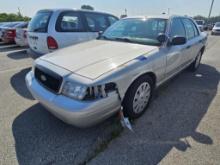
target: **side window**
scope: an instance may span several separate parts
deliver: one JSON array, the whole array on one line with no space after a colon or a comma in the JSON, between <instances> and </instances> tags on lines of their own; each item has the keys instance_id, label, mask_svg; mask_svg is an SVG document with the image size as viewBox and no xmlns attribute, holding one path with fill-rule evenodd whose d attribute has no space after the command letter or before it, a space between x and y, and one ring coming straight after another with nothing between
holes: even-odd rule
<instances>
[{"instance_id":1,"label":"side window","mask_svg":"<svg viewBox=\"0 0 220 165\"><path fill-rule=\"evenodd\" d=\"M107 29L106 28L108 27L108 25L105 15L98 14L94 13L86 13L85 15L88 26L90 31L95 32L103 31Z\"/></svg>"},{"instance_id":2,"label":"side window","mask_svg":"<svg viewBox=\"0 0 220 165\"><path fill-rule=\"evenodd\" d=\"M174 18L171 25L170 37L172 38L176 36L186 37L186 34L185 29L183 24L179 18Z\"/></svg>"},{"instance_id":3,"label":"side window","mask_svg":"<svg viewBox=\"0 0 220 165\"><path fill-rule=\"evenodd\" d=\"M195 23L192 22L194 26L193 25L194 28L195 36L199 36L199 31Z\"/></svg>"},{"instance_id":4,"label":"side window","mask_svg":"<svg viewBox=\"0 0 220 165\"><path fill-rule=\"evenodd\" d=\"M108 16L108 18L110 25L111 25L118 21L118 19L112 16Z\"/></svg>"},{"instance_id":5,"label":"side window","mask_svg":"<svg viewBox=\"0 0 220 165\"><path fill-rule=\"evenodd\" d=\"M58 19L56 27L56 30L59 32L76 32L83 31L83 27L82 22L80 18L80 15L78 13L74 12L66 12L62 14L61 14L59 18Z\"/></svg>"},{"instance_id":6,"label":"side window","mask_svg":"<svg viewBox=\"0 0 220 165\"><path fill-rule=\"evenodd\" d=\"M183 22L186 30L187 38L188 40L192 39L196 36L195 33L194 27L195 29L193 22L191 20L187 19L183 19Z\"/></svg>"}]
</instances>

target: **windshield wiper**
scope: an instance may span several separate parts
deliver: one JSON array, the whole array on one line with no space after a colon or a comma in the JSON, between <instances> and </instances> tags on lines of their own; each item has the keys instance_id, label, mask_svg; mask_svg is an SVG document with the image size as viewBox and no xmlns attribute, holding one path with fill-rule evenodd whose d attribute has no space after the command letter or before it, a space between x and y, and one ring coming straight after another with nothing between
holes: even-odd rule
<instances>
[{"instance_id":1,"label":"windshield wiper","mask_svg":"<svg viewBox=\"0 0 220 165\"><path fill-rule=\"evenodd\" d=\"M44 27L40 27L35 29L34 28L33 32L41 32L45 31L45 28Z\"/></svg>"},{"instance_id":2,"label":"windshield wiper","mask_svg":"<svg viewBox=\"0 0 220 165\"><path fill-rule=\"evenodd\" d=\"M117 41L120 41L133 43L133 41L128 38L124 37L125 38L116 37L118 38L113 38Z\"/></svg>"}]
</instances>

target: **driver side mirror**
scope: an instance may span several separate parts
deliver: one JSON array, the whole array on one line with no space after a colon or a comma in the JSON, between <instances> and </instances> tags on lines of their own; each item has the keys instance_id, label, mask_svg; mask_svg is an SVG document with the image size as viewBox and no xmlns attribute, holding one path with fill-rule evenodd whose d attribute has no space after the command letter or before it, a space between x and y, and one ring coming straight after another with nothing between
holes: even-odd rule
<instances>
[{"instance_id":1,"label":"driver side mirror","mask_svg":"<svg viewBox=\"0 0 220 165\"><path fill-rule=\"evenodd\" d=\"M182 45L186 44L187 40L186 41L186 37L176 36L174 37L173 37L170 43L170 45L174 45L172 46L178 45Z\"/></svg>"},{"instance_id":2,"label":"driver side mirror","mask_svg":"<svg viewBox=\"0 0 220 165\"><path fill-rule=\"evenodd\" d=\"M100 39L103 33L103 31L100 31L99 30L97 39Z\"/></svg>"}]
</instances>

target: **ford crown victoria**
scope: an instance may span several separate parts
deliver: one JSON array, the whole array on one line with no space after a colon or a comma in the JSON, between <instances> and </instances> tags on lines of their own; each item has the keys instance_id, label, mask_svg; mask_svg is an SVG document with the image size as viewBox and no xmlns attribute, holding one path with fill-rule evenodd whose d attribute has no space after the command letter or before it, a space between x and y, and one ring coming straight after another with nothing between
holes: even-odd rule
<instances>
[{"instance_id":1,"label":"ford crown victoria","mask_svg":"<svg viewBox=\"0 0 220 165\"><path fill-rule=\"evenodd\" d=\"M87 127L98 123L118 112L122 106L125 115L131 118L138 118L145 112L151 100L154 89L184 69L189 67L193 72L199 67L201 59L206 47L207 37L206 33L201 33L195 22L191 18L178 16L162 16L158 17L134 17L122 19L109 28L96 40L65 48L42 57L36 60L32 69L26 76L26 83L32 95L54 115L65 122L80 127Z\"/></svg>"}]
</instances>

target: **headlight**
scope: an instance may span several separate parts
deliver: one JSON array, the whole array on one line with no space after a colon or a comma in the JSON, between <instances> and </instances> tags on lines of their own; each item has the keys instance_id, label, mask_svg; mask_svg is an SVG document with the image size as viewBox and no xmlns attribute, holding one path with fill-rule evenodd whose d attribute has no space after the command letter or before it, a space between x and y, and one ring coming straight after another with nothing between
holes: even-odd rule
<instances>
[{"instance_id":1,"label":"headlight","mask_svg":"<svg viewBox=\"0 0 220 165\"><path fill-rule=\"evenodd\" d=\"M66 82L63 87L62 91L62 95L63 94L74 99L81 100L92 100L100 98L104 98L107 97L109 92L117 90L116 89L116 85L114 83L110 83L103 85L92 86L90 87L82 85L75 84L71 82Z\"/></svg>"},{"instance_id":2,"label":"headlight","mask_svg":"<svg viewBox=\"0 0 220 165\"><path fill-rule=\"evenodd\" d=\"M70 82L66 82L63 87L62 92L63 94L67 96L75 99L82 100L85 96L87 93L87 87L85 86L75 84Z\"/></svg>"}]
</instances>

